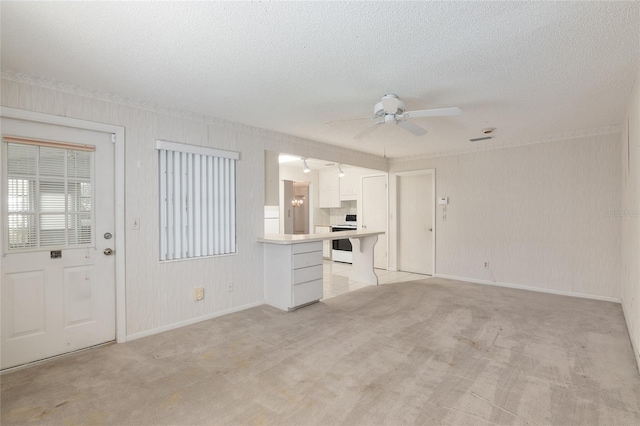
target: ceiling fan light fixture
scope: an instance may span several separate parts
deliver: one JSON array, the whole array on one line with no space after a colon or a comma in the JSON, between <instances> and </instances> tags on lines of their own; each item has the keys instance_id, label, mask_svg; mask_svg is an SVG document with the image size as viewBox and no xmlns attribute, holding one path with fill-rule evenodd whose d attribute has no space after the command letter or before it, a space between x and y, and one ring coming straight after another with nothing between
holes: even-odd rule
<instances>
[{"instance_id":1,"label":"ceiling fan light fixture","mask_svg":"<svg viewBox=\"0 0 640 426\"><path fill-rule=\"evenodd\" d=\"M304 159L303 162L304 167L303 170L304 173L309 173L311 170L308 165L306 159Z\"/></svg>"},{"instance_id":2,"label":"ceiling fan light fixture","mask_svg":"<svg viewBox=\"0 0 640 426\"><path fill-rule=\"evenodd\" d=\"M340 178L344 177L345 175L344 171L342 170L341 165L338 165L339 177Z\"/></svg>"},{"instance_id":3,"label":"ceiling fan light fixture","mask_svg":"<svg viewBox=\"0 0 640 426\"><path fill-rule=\"evenodd\" d=\"M386 115L402 115L405 110L405 103L401 100L394 94L387 94L383 96L381 101L375 104L374 109L374 117L383 117ZM385 104L387 104L387 108L385 108Z\"/></svg>"},{"instance_id":4,"label":"ceiling fan light fixture","mask_svg":"<svg viewBox=\"0 0 640 426\"><path fill-rule=\"evenodd\" d=\"M415 118L432 117L455 116L461 114L461 110L457 107L435 108L423 110L415 110L407 111L405 108L405 103L394 94L386 94L382 96L381 101L377 102L374 107L374 115L372 119L377 121L375 123L354 136L354 139L360 139L379 128L379 125L390 123L395 124L416 136L422 136L428 132L425 129L409 120Z\"/></svg>"}]
</instances>

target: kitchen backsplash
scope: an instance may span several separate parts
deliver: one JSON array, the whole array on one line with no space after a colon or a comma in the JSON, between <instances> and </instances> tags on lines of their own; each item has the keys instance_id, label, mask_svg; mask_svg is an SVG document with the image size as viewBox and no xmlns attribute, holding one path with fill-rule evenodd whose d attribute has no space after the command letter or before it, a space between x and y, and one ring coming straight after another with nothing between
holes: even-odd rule
<instances>
[{"instance_id":1,"label":"kitchen backsplash","mask_svg":"<svg viewBox=\"0 0 640 426\"><path fill-rule=\"evenodd\" d=\"M333 208L329 209L330 221L330 225L337 225L345 223L345 216L348 214L357 214L357 201L342 201L341 208Z\"/></svg>"},{"instance_id":2,"label":"kitchen backsplash","mask_svg":"<svg viewBox=\"0 0 640 426\"><path fill-rule=\"evenodd\" d=\"M345 223L345 216L348 214L357 214L357 201L353 200L349 201L341 201L342 208L322 208L314 209L314 224L319 225L339 225Z\"/></svg>"}]
</instances>

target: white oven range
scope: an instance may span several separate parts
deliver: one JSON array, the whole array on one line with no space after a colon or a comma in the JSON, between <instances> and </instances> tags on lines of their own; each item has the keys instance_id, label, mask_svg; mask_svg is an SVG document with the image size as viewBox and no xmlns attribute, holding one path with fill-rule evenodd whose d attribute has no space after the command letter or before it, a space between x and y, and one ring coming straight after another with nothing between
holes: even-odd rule
<instances>
[{"instance_id":1,"label":"white oven range","mask_svg":"<svg viewBox=\"0 0 640 426\"><path fill-rule=\"evenodd\" d=\"M352 244L348 238L332 240L332 260L337 262L352 263ZM345 219L345 223L338 225L331 225L331 232L342 231L357 230L357 215L352 215L348 214Z\"/></svg>"}]
</instances>

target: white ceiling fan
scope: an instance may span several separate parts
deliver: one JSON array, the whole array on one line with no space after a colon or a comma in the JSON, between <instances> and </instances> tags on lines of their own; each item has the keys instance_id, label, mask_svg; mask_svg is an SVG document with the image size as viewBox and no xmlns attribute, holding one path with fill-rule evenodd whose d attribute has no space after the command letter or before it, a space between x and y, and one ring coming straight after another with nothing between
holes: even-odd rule
<instances>
[{"instance_id":1,"label":"white ceiling fan","mask_svg":"<svg viewBox=\"0 0 640 426\"><path fill-rule=\"evenodd\" d=\"M426 117L449 116L459 115L462 111L456 107L431 109L408 111L405 110L405 103L394 94L387 94L381 97L381 101L375 104L374 109L374 116L369 119L376 120L374 124L356 135L353 139L359 139L376 130L380 125L389 123L396 124L416 136L421 136L427 133L425 129L407 120L413 118Z\"/></svg>"}]
</instances>

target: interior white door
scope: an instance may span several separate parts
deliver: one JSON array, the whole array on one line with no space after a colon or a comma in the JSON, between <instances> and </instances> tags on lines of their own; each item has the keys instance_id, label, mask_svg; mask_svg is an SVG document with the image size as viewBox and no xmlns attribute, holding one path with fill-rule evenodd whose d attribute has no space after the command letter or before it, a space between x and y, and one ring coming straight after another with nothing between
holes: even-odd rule
<instances>
[{"instance_id":1,"label":"interior white door","mask_svg":"<svg viewBox=\"0 0 640 426\"><path fill-rule=\"evenodd\" d=\"M376 176L367 176L362 178L362 191L361 228L368 231L387 231L387 175L378 175ZM377 243L374 248L374 268L387 269L387 233L379 235Z\"/></svg>"},{"instance_id":2,"label":"interior white door","mask_svg":"<svg viewBox=\"0 0 640 426\"><path fill-rule=\"evenodd\" d=\"M111 134L14 119L2 118L2 214L1 301L2 305L1 350L1 368L4 369L115 340L115 243L114 152ZM10 142L9 136L18 137Z\"/></svg>"},{"instance_id":3,"label":"interior white door","mask_svg":"<svg viewBox=\"0 0 640 426\"><path fill-rule=\"evenodd\" d=\"M434 201L433 194L433 174L420 174L422 175L400 176L398 180L398 240L398 262L399 270L413 273L433 275L433 205Z\"/></svg>"}]
</instances>

